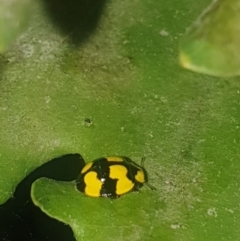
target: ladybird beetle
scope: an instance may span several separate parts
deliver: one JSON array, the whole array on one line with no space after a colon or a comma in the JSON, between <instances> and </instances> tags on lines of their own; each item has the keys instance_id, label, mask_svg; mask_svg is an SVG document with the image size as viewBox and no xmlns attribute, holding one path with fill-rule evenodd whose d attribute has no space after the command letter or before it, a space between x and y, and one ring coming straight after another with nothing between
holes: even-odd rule
<instances>
[{"instance_id":1,"label":"ladybird beetle","mask_svg":"<svg viewBox=\"0 0 240 241\"><path fill-rule=\"evenodd\" d=\"M147 173L143 166L137 164L127 157L115 156L111 156L109 157L105 157L99 158L91 162L86 164L81 171L76 180L76 186L77 190L84 193L89 196L94 197L101 197L118 198L123 194L132 191L137 191L145 183L152 189L156 189L148 183ZM142 165L144 161L144 157L142 163Z\"/></svg>"}]
</instances>

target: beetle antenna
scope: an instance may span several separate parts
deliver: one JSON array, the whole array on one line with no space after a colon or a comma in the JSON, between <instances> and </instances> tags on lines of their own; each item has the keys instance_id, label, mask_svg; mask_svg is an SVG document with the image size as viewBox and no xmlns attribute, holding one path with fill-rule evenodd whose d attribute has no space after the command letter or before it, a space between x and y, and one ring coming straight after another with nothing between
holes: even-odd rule
<instances>
[{"instance_id":1,"label":"beetle antenna","mask_svg":"<svg viewBox=\"0 0 240 241\"><path fill-rule=\"evenodd\" d=\"M146 158L144 157L142 157L141 161L141 165L144 169L144 163Z\"/></svg>"},{"instance_id":2,"label":"beetle antenna","mask_svg":"<svg viewBox=\"0 0 240 241\"><path fill-rule=\"evenodd\" d=\"M156 188L147 182L144 183L152 190L158 190ZM144 169L144 163L146 159L145 157L142 157L141 161L141 165Z\"/></svg>"},{"instance_id":3,"label":"beetle antenna","mask_svg":"<svg viewBox=\"0 0 240 241\"><path fill-rule=\"evenodd\" d=\"M147 182L145 184L152 190L157 190L157 188L156 188Z\"/></svg>"}]
</instances>

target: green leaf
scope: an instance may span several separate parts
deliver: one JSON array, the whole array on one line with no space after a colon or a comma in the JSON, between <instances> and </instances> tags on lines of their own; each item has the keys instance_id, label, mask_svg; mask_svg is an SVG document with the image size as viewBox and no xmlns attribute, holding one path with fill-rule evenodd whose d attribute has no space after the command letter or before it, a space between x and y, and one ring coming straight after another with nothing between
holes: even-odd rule
<instances>
[{"instance_id":1,"label":"green leaf","mask_svg":"<svg viewBox=\"0 0 240 241\"><path fill-rule=\"evenodd\" d=\"M160 233L165 236L169 229L164 224L159 227L160 221L155 213L160 212L164 205L163 203L154 201L157 197L157 193L153 191L144 189L139 193L131 193L122 197L119 199L112 200L107 198L90 198L75 190L75 183L71 182L59 182L44 178L41 178L34 182L31 193L34 203L50 216L58 219L72 227L77 240L135 240L155 240L161 236L157 236ZM60 207L63 212L58 212ZM169 235L166 240L171 240Z\"/></svg>"},{"instance_id":2,"label":"green leaf","mask_svg":"<svg viewBox=\"0 0 240 241\"><path fill-rule=\"evenodd\" d=\"M19 34L23 32L25 29L29 21L31 14L33 10L34 1L28 0L11 0L13 1L6 0L2 0L0 4L0 53L6 50L9 45L14 41Z\"/></svg>"},{"instance_id":3,"label":"green leaf","mask_svg":"<svg viewBox=\"0 0 240 241\"><path fill-rule=\"evenodd\" d=\"M159 190L154 194L144 187L140 193L130 193L112 203L107 199L91 199L75 191L73 183L62 183L41 179L34 184L34 198L45 212L71 225L75 232L81 233L82 226L90 237L93 226L87 225L84 218L98 224L99 217L78 214L83 207L85 213L95 209L101 213L113 214L106 221L117 227L122 220L125 224L131 219L137 230L124 229L118 240L127 240L127 235L131 233L132 240L141 240L141 234L149 240L185 241L220 240L240 240L239 223L240 213L239 206L240 170L239 165L240 131L240 85L239 78L225 78L217 79L213 77L198 75L178 67L176 56L179 42L184 30L208 1L197 2L192 0L176 1L109 1L94 32L77 47L68 42L70 36L61 36L55 26L51 25L45 13L40 7L31 24L31 28L1 57L0 94L0 188L1 192L0 201L4 202L11 196L17 184L35 168L55 157L68 153L81 153L87 162L104 155L126 155L138 163L144 155L146 159L145 165L149 175L150 183ZM78 213L73 222L69 219L74 211ZM127 218L115 218L123 213L122 208L126 213ZM129 215L129 208L133 210L138 219ZM108 239L107 227L101 235ZM92 121L91 125L84 120L88 118ZM157 223L151 224L150 219Z\"/></svg>"},{"instance_id":4,"label":"green leaf","mask_svg":"<svg viewBox=\"0 0 240 241\"><path fill-rule=\"evenodd\" d=\"M183 38L180 45L180 63L183 67L201 73L217 76L236 76L240 74L240 49L239 45L240 39L240 31L239 27L240 17L240 1L236 0L229 1L221 0L213 1L211 5L202 13Z\"/></svg>"}]
</instances>

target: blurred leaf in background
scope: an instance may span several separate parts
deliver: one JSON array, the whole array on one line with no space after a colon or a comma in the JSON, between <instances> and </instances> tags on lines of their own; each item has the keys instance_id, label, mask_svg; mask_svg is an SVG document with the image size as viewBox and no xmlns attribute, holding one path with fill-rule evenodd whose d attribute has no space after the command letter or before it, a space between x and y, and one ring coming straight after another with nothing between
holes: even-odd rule
<instances>
[{"instance_id":1,"label":"blurred leaf in background","mask_svg":"<svg viewBox=\"0 0 240 241\"><path fill-rule=\"evenodd\" d=\"M9 45L14 41L17 36L25 30L29 22L33 9L34 1L28 0L1 0L0 5L0 53L6 50Z\"/></svg>"},{"instance_id":2,"label":"blurred leaf in background","mask_svg":"<svg viewBox=\"0 0 240 241\"><path fill-rule=\"evenodd\" d=\"M180 46L180 63L183 67L201 73L217 76L235 76L240 74L240 0L234 0L228 1L224 0L217 1L213 1L198 18L196 22L192 25L187 33L182 40Z\"/></svg>"}]
</instances>

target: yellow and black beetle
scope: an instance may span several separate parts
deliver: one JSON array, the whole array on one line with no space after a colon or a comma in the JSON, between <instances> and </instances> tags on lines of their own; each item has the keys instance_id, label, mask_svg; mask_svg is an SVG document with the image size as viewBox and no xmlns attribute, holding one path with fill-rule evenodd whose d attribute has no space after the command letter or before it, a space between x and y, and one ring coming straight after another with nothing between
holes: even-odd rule
<instances>
[{"instance_id":1,"label":"yellow and black beetle","mask_svg":"<svg viewBox=\"0 0 240 241\"><path fill-rule=\"evenodd\" d=\"M99 158L91 162L86 164L77 178L76 183L76 187L79 191L84 193L89 196L96 197L102 197L117 198L123 194L132 191L137 191L145 183L152 189L156 189L148 183L147 173L143 166L137 164L127 157L117 156L111 156L109 157L105 157ZM143 157L142 164L143 164L144 159Z\"/></svg>"}]
</instances>

